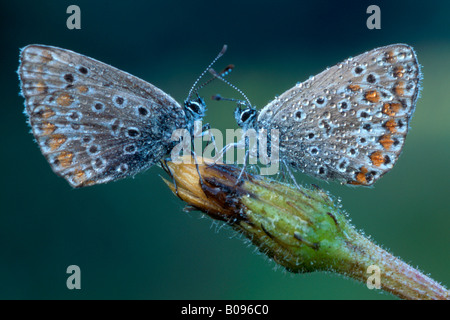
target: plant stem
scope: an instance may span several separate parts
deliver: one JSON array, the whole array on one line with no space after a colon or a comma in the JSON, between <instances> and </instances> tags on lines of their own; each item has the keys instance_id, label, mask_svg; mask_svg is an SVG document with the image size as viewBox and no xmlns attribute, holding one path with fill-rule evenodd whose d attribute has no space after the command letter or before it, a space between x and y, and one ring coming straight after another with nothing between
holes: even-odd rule
<instances>
[{"instance_id":1,"label":"plant stem","mask_svg":"<svg viewBox=\"0 0 450 320\"><path fill-rule=\"evenodd\" d=\"M351 257L348 262L334 266L335 271L353 278L366 283L370 275L367 271L370 266L375 266L379 268L380 280L380 284L382 289L395 295L403 299L414 300L449 300L449 291L437 282L375 244L360 234L355 231L348 236L352 239L348 244L347 248L349 251L348 257Z\"/></svg>"},{"instance_id":2,"label":"plant stem","mask_svg":"<svg viewBox=\"0 0 450 320\"><path fill-rule=\"evenodd\" d=\"M172 162L164 162L163 167L173 177L173 184L165 180L175 194L190 205L208 214L211 218L224 221L251 240L258 249L291 272L298 273L321 271L332 271L355 279L364 283L369 287L376 286L403 299L430 299L449 300L449 291L438 283L389 253L365 237L352 226L344 213L328 193L318 188L295 187L262 177L245 174L239 179L241 169L233 166L199 164L198 168L193 164L176 164ZM199 179L198 170L202 178L202 184Z\"/></svg>"}]
</instances>

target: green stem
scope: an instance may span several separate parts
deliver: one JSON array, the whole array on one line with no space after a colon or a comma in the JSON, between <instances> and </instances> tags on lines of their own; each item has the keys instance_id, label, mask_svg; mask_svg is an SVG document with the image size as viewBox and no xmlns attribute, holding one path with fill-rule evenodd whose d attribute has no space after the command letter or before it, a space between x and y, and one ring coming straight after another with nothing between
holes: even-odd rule
<instances>
[{"instance_id":1,"label":"green stem","mask_svg":"<svg viewBox=\"0 0 450 320\"><path fill-rule=\"evenodd\" d=\"M449 300L449 291L444 287L432 279L398 258L392 255L355 231L349 234L350 240L347 245L347 263L338 264L333 267L337 272L367 283L368 278L375 274L375 269L370 273L367 272L370 266L375 266L379 271L381 289L391 293L403 299L418 300Z\"/></svg>"},{"instance_id":2,"label":"green stem","mask_svg":"<svg viewBox=\"0 0 450 320\"><path fill-rule=\"evenodd\" d=\"M223 220L250 239L261 251L292 273L323 271L332 271L356 279L371 287L376 286L403 299L434 299L449 300L449 292L446 288L381 248L355 230L340 207L328 193L318 188L295 187L272 180L245 174L242 180L238 179L240 168L223 165L208 166L203 164L198 167L203 179L203 184L199 183L197 168L193 165L178 165L168 162L165 167L166 171L172 175L177 185L177 194L182 200L204 212L214 219ZM166 181L174 192L174 185Z\"/></svg>"}]
</instances>

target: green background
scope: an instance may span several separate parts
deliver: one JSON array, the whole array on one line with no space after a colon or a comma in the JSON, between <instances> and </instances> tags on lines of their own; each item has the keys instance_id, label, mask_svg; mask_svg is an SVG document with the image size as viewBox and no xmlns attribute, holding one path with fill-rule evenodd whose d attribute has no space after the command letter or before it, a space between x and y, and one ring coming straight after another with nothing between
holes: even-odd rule
<instances>
[{"instance_id":1,"label":"green background","mask_svg":"<svg viewBox=\"0 0 450 320\"><path fill-rule=\"evenodd\" d=\"M329 1L135 1L46 1L2 1L0 8L1 48L0 52L2 111L0 118L1 141L0 240L0 299L395 299L344 277L326 273L291 275L257 252L230 229L196 212L183 212L184 204L173 195L160 179L166 174L157 166L135 177L109 184L75 190L53 173L34 141L25 120L17 75L19 48L32 43L48 44L74 50L127 71L152 83L182 102L195 79L226 42L230 49L217 65L217 70L232 62L236 67L228 79L241 88L255 105L261 108L275 96L331 65L376 47L397 43L406 43L414 46L423 69L423 88L403 153L393 170L371 188L346 187L335 183L324 183L298 174L297 179L301 184L315 183L340 198L354 225L372 237L376 242L444 284L450 284L449 183L450 93L450 4L443 1ZM209 111L205 120L218 129L235 128L232 103L208 101ZM66 285L66 268L73 263L81 268L81 290L67 290ZM81 30L68 30L66 9L71 3L81 7ZM368 30L366 9L372 3L381 7L381 30ZM217 82L201 92L207 98L215 93L236 97L236 93Z\"/></svg>"}]
</instances>

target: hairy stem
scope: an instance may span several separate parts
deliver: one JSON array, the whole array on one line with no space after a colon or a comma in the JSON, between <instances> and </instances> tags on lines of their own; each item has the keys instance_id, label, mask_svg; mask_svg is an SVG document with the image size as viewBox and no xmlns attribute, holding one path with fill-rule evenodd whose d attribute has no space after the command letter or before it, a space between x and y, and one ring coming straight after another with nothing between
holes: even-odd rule
<instances>
[{"instance_id":1,"label":"hairy stem","mask_svg":"<svg viewBox=\"0 0 450 320\"><path fill-rule=\"evenodd\" d=\"M291 272L298 273L321 271L331 271L353 278L366 284L370 288L380 288L403 299L432 299L449 300L449 292L446 288L381 248L365 237L352 226L344 213L328 193L318 188L296 187L261 177L245 174L239 179L241 168L225 165L209 165L200 162L198 168L193 164L176 164L172 162L164 162L163 167L172 177L173 183L165 180L175 194L190 205L208 214L211 218L224 221L249 238L258 249ZM203 176L200 184L198 172Z\"/></svg>"}]
</instances>

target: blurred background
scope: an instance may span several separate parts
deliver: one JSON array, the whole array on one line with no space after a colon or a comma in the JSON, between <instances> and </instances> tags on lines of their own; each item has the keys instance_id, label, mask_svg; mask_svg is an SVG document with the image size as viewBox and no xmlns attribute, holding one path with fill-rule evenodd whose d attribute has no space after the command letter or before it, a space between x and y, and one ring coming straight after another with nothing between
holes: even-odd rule
<instances>
[{"instance_id":1,"label":"blurred background","mask_svg":"<svg viewBox=\"0 0 450 320\"><path fill-rule=\"evenodd\" d=\"M32 137L24 115L17 74L19 48L32 43L53 45L78 52L115 66L150 82L171 95L181 103L197 77L226 43L230 49L215 67L219 70L231 62L237 66L227 79L242 89L258 109L295 84L347 58L380 46L396 43L407 43L415 48L424 75L423 88L403 153L393 170L371 188L355 188L317 181L297 173L298 182L304 184L315 183L340 199L355 226L391 252L446 285L450 285L449 182L450 103L448 98L450 78L450 3L442 1L277 1L129 1L3 1L0 5L2 115L0 119L1 140L0 241L0 299L396 299L354 281L328 273L291 275L257 252L230 229L196 212L183 212L184 204L170 192L161 179L166 174L157 166L135 177L113 183L75 190L53 173ZM233 103L208 101L209 111L205 120L218 129L237 128L233 117ZM74 3L81 8L81 30L68 30L66 8ZM381 30L368 30L366 9L373 3L381 8ZM70 264L81 267L81 290L68 290L66 269ZM238 96L223 84L217 83L201 91L204 98L220 92L224 96Z\"/></svg>"}]
</instances>

